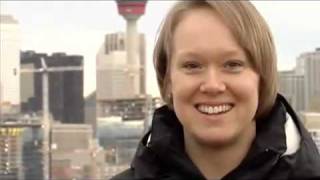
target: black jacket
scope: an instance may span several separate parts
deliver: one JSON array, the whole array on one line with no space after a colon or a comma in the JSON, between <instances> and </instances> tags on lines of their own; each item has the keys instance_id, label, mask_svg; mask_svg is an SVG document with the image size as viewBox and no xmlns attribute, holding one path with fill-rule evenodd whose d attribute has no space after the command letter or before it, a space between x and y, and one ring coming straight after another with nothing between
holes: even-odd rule
<instances>
[{"instance_id":1,"label":"black jacket","mask_svg":"<svg viewBox=\"0 0 320 180\"><path fill-rule=\"evenodd\" d=\"M257 130L256 137L247 155L238 167L226 175L222 180L237 179L237 180L290 179L320 179L320 156L316 147L309 134L285 99L279 95L273 108L269 116L264 119L257 120ZM174 112L169 110L167 106L163 106L155 111L151 129L143 138L140 143L130 168L111 179L116 180L161 179L165 180L206 179L189 158L184 149L184 144L182 128Z\"/></svg>"}]
</instances>

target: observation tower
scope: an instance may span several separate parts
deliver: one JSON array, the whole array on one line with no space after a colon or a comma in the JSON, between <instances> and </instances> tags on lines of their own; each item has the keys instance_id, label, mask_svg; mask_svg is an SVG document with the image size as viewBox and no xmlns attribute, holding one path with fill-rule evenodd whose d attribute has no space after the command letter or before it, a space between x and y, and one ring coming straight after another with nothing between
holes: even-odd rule
<instances>
[{"instance_id":1,"label":"observation tower","mask_svg":"<svg viewBox=\"0 0 320 180\"><path fill-rule=\"evenodd\" d=\"M138 19L145 13L145 9L147 1L148 0L116 0L117 5L119 14L125 18L127 24L126 27L126 52L129 77L130 77L134 93L135 92L139 92L140 71L141 67L138 55L138 49L139 45L138 41L137 22Z\"/></svg>"},{"instance_id":2,"label":"observation tower","mask_svg":"<svg viewBox=\"0 0 320 180\"><path fill-rule=\"evenodd\" d=\"M123 16L125 19L127 23L127 28L126 33L127 43L126 48L127 46L127 62L131 65L139 64L135 61L138 61L135 57L137 53L137 49L138 45L137 41L138 37L137 28L137 21L141 15L142 16L145 12L145 8L147 1L148 0L116 0L119 14Z\"/></svg>"}]
</instances>

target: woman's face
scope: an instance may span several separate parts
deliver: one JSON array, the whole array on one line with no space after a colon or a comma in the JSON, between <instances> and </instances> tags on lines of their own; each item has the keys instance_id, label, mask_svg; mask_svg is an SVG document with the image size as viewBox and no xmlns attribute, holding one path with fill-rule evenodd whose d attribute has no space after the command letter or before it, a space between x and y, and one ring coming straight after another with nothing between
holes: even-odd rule
<instances>
[{"instance_id":1,"label":"woman's face","mask_svg":"<svg viewBox=\"0 0 320 180\"><path fill-rule=\"evenodd\" d=\"M173 44L174 48L173 55L170 63L170 75L169 90L172 94L174 110L179 120L183 126L186 143L191 142L195 142L203 144L217 146L224 145L240 141L244 138L248 138L255 129L254 117L258 106L258 97L259 75L253 70L248 58L243 50L236 41L231 32L221 19L211 10L205 8L192 10L186 14L182 20L177 26L174 32Z\"/></svg>"}]
</instances>

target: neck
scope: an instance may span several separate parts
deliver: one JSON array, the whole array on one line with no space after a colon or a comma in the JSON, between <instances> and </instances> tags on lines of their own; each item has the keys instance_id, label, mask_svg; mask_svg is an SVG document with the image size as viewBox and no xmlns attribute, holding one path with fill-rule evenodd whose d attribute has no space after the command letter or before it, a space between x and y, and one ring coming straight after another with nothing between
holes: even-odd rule
<instances>
[{"instance_id":1,"label":"neck","mask_svg":"<svg viewBox=\"0 0 320 180\"><path fill-rule=\"evenodd\" d=\"M185 145L186 151L189 156L202 173L207 179L214 179L221 178L234 169L239 165L244 158L248 152L251 145L255 137L256 130L255 120L245 132L245 134L239 135L238 138L231 143L226 144L217 146L207 145L203 143L199 143L185 133Z\"/></svg>"}]
</instances>

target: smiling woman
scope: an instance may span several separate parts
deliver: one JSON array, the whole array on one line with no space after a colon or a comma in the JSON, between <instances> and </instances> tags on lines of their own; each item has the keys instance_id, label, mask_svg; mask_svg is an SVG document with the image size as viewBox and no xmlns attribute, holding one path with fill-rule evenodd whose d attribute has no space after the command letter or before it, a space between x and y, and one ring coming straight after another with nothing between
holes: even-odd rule
<instances>
[{"instance_id":1,"label":"smiling woman","mask_svg":"<svg viewBox=\"0 0 320 180\"><path fill-rule=\"evenodd\" d=\"M170 63L168 91L172 93L173 101L173 108L184 129L184 136L187 151L196 149L187 146L199 144L214 146L222 146L223 144L236 143L235 138L246 140L250 143L254 137L255 125L253 120L258 104L258 96L259 76L249 64L251 64L244 51L239 45L228 28L218 15L207 8L199 7L199 8L185 14L184 20L179 23L176 28L173 35L174 49ZM208 36L209 33L216 34L220 36ZM187 54L194 54L195 59ZM198 26L194 26L194 22L198 22Z\"/></svg>"},{"instance_id":2,"label":"smiling woman","mask_svg":"<svg viewBox=\"0 0 320 180\"><path fill-rule=\"evenodd\" d=\"M176 4L168 14L161 28L154 52L154 61L159 86L162 97L167 104L155 111L152 127L142 140L130 168L113 179L299 179L320 178L320 156L313 141L286 100L277 91L277 79L276 56L272 36L265 21L251 3L247 1L184 1Z\"/></svg>"}]
</instances>

